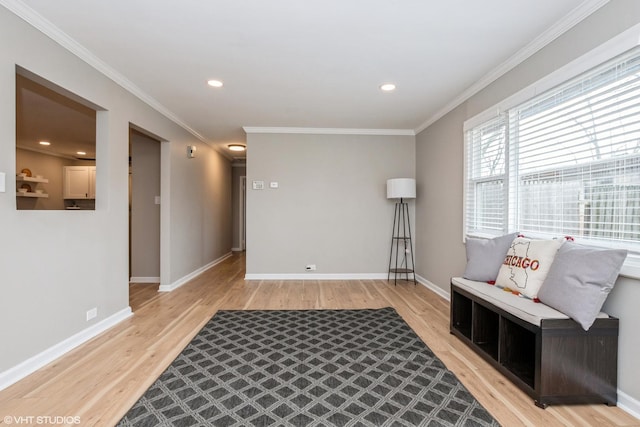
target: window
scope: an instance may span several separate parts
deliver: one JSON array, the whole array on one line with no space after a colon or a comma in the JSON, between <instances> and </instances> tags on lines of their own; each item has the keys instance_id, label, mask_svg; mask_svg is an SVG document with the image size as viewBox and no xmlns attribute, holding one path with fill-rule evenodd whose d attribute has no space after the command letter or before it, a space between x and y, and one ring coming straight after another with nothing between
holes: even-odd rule
<instances>
[{"instance_id":1,"label":"window","mask_svg":"<svg viewBox=\"0 0 640 427\"><path fill-rule=\"evenodd\" d=\"M97 106L75 94L23 68L16 66L16 197L16 210L55 210L78 209L95 210L95 193ZM70 168L75 168L75 174ZM77 172L83 169L84 173Z\"/></svg>"},{"instance_id":2,"label":"window","mask_svg":"<svg viewBox=\"0 0 640 427\"><path fill-rule=\"evenodd\" d=\"M636 48L555 87L466 128L465 230L467 234L501 234L518 230L528 235L548 238L569 235L584 243L601 246L622 247L640 254L640 48Z\"/></svg>"},{"instance_id":3,"label":"window","mask_svg":"<svg viewBox=\"0 0 640 427\"><path fill-rule=\"evenodd\" d=\"M467 194L471 196L467 201L466 219L468 232L486 232L500 234L505 230L506 208L505 186L506 182L505 170L506 132L506 119L500 116L470 130L467 134L468 149Z\"/></svg>"}]
</instances>

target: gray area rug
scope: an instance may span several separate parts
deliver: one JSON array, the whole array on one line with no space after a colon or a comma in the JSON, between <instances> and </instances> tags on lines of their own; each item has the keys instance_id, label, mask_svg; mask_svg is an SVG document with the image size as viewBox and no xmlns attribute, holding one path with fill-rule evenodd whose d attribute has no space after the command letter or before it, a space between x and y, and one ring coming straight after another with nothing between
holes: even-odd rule
<instances>
[{"instance_id":1,"label":"gray area rug","mask_svg":"<svg viewBox=\"0 0 640 427\"><path fill-rule=\"evenodd\" d=\"M494 426L498 424L392 308L365 310L219 311L205 326L117 425L125 426Z\"/></svg>"}]
</instances>

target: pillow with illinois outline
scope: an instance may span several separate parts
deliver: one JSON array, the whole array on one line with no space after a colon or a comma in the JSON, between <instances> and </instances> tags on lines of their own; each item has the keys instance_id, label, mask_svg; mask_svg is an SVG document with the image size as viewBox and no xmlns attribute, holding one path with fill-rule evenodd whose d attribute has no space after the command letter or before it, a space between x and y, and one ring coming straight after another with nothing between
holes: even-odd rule
<instances>
[{"instance_id":1,"label":"pillow with illinois outline","mask_svg":"<svg viewBox=\"0 0 640 427\"><path fill-rule=\"evenodd\" d=\"M559 248L563 244L563 240L535 240L522 237L516 237L509 248L504 261L500 268L496 282L496 286L506 289L531 299L536 299L538 292L544 281Z\"/></svg>"}]
</instances>

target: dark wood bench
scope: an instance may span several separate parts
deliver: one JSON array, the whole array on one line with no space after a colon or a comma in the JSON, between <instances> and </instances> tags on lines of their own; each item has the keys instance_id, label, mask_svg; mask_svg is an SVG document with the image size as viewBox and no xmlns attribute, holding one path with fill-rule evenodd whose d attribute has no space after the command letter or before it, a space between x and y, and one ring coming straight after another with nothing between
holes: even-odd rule
<instances>
[{"instance_id":1,"label":"dark wood bench","mask_svg":"<svg viewBox=\"0 0 640 427\"><path fill-rule=\"evenodd\" d=\"M487 284L455 278L451 282L450 332L468 345L499 371L534 399L536 405L544 409L551 404L570 404L601 403L617 405L617 379L618 319L602 314L588 331L584 331L578 323L545 305L517 297Z\"/></svg>"}]
</instances>

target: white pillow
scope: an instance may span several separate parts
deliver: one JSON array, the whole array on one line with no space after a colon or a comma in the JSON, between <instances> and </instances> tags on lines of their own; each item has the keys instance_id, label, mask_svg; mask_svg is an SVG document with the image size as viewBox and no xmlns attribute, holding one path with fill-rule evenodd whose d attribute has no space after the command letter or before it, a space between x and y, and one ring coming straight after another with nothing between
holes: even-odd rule
<instances>
[{"instance_id":1,"label":"white pillow","mask_svg":"<svg viewBox=\"0 0 640 427\"><path fill-rule=\"evenodd\" d=\"M513 240L507 252L505 259L499 271L496 281L496 285L503 288L507 288L516 293L531 299L536 299L539 290L547 275L555 256L563 241L559 240L534 240L522 237L518 237Z\"/></svg>"}]
</instances>

